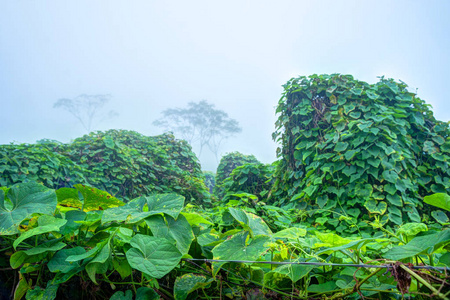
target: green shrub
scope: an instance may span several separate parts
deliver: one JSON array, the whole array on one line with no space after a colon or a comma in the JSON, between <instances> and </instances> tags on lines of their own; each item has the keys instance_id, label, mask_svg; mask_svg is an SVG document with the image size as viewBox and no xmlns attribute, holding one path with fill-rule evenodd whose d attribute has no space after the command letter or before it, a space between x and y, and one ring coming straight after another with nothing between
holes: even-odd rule
<instances>
[{"instance_id":1,"label":"green shrub","mask_svg":"<svg viewBox=\"0 0 450 300\"><path fill-rule=\"evenodd\" d=\"M260 163L250 163L237 167L233 170L228 178L223 182L224 194L242 193L242 192L255 195L258 199L260 201L264 200L272 187L273 181L274 165L268 165ZM225 196L224 200L226 200Z\"/></svg>"},{"instance_id":2,"label":"green shrub","mask_svg":"<svg viewBox=\"0 0 450 300\"><path fill-rule=\"evenodd\" d=\"M0 146L0 167L3 171L0 178L2 186L10 185L28 179L42 182L50 188L69 187L77 183L85 183L106 191L125 200L157 192L176 192L184 196L187 200L200 204L210 201L210 196L203 180L203 175L198 161L190 146L184 141L176 140L173 135L167 134L154 137L145 136L133 131L119 130L111 130L104 132L94 132L76 139L70 144L59 144L53 141L44 140L35 145L8 145Z\"/></svg>"},{"instance_id":3,"label":"green shrub","mask_svg":"<svg viewBox=\"0 0 450 300\"><path fill-rule=\"evenodd\" d=\"M8 186L28 180L36 181L50 188L71 187L75 184L80 183L86 183L85 173L82 168L67 157L59 153L64 146L56 143L41 143L37 144L4 145L0 146L0 186Z\"/></svg>"},{"instance_id":4,"label":"green shrub","mask_svg":"<svg viewBox=\"0 0 450 300\"><path fill-rule=\"evenodd\" d=\"M236 167L241 166L247 163L260 163L253 155L245 155L238 152L233 152L229 153L222 157L218 166L216 174L216 185L214 190L214 194L219 197L223 197L223 189L222 185L225 179L229 177L231 173Z\"/></svg>"},{"instance_id":5,"label":"green shrub","mask_svg":"<svg viewBox=\"0 0 450 300\"><path fill-rule=\"evenodd\" d=\"M356 80L350 75L333 74L294 78L284 85L285 90L276 110L279 115L273 138L282 145L277 154L280 160L276 173L276 180L271 202L281 206L294 207L304 210L317 212L308 220L341 231L354 231L367 225L369 221L383 224L387 222L399 225L405 222L418 222L428 219L432 208L423 203L423 197L433 193L450 192L450 154L449 124L435 119L429 105L408 90L405 83L382 78L375 85Z\"/></svg>"}]
</instances>

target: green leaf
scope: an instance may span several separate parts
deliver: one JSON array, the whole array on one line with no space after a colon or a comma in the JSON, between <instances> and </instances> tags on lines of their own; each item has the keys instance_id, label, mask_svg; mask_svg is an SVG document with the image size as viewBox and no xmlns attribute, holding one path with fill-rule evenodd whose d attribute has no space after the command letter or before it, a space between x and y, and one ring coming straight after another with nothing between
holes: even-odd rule
<instances>
[{"instance_id":1,"label":"green leaf","mask_svg":"<svg viewBox=\"0 0 450 300\"><path fill-rule=\"evenodd\" d=\"M266 252L270 248L264 244L270 241L270 237L262 235L257 236L247 242L248 232L239 232L230 238L221 243L215 247L214 247L212 251L214 259L219 260L244 260L253 261L259 259L262 254ZM220 268L226 262L219 262L217 263L213 263L214 269L214 276L218 272Z\"/></svg>"},{"instance_id":2,"label":"green leaf","mask_svg":"<svg viewBox=\"0 0 450 300\"><path fill-rule=\"evenodd\" d=\"M352 241L350 239L344 238L336 234L331 232L327 233L316 231L315 233L316 237L323 243L317 243L313 246L317 248L320 247L332 247L339 246L347 244Z\"/></svg>"},{"instance_id":3,"label":"green leaf","mask_svg":"<svg viewBox=\"0 0 450 300\"><path fill-rule=\"evenodd\" d=\"M246 212L242 210L237 209L230 207L229 210L230 214L247 230L251 232L252 236L263 235L271 235L272 233L270 229L263 219L251 213Z\"/></svg>"},{"instance_id":4,"label":"green leaf","mask_svg":"<svg viewBox=\"0 0 450 300\"><path fill-rule=\"evenodd\" d=\"M204 288L211 282L207 280L206 276L202 275L190 274L186 274L176 278L174 286L174 294L175 300L185 300L189 294L196 290L200 288Z\"/></svg>"},{"instance_id":5,"label":"green leaf","mask_svg":"<svg viewBox=\"0 0 450 300\"><path fill-rule=\"evenodd\" d=\"M405 245L400 246L396 246L387 251L383 256L388 259L395 260L399 260L415 256L423 253L430 254L444 245L450 243L450 230L447 229L440 232L435 233L422 236L417 236L413 238L410 242Z\"/></svg>"},{"instance_id":6,"label":"green leaf","mask_svg":"<svg viewBox=\"0 0 450 300\"><path fill-rule=\"evenodd\" d=\"M398 178L398 174L394 171L389 171L385 170L387 171L383 171L382 175L385 180L392 183L396 183L396 182Z\"/></svg>"},{"instance_id":7,"label":"green leaf","mask_svg":"<svg viewBox=\"0 0 450 300\"><path fill-rule=\"evenodd\" d=\"M153 289L146 287L141 287L137 289L136 296L136 300L159 300L160 298L159 294L154 291Z\"/></svg>"},{"instance_id":8,"label":"green leaf","mask_svg":"<svg viewBox=\"0 0 450 300\"><path fill-rule=\"evenodd\" d=\"M158 279L161 278L175 268L181 260L182 255L180 252L172 242L164 238L160 238L152 236L148 236L137 234L132 239L130 243L133 248L129 249L126 253L127 259L131 267L140 271L150 276Z\"/></svg>"},{"instance_id":9,"label":"green leaf","mask_svg":"<svg viewBox=\"0 0 450 300\"><path fill-rule=\"evenodd\" d=\"M341 152L347 149L348 145L348 143L344 142L338 142L335 147L334 150L334 151L339 152Z\"/></svg>"},{"instance_id":10,"label":"green leaf","mask_svg":"<svg viewBox=\"0 0 450 300\"><path fill-rule=\"evenodd\" d=\"M10 258L10 264L13 269L16 269L20 267L25 261L29 256L24 252L26 251L16 251Z\"/></svg>"},{"instance_id":11,"label":"green leaf","mask_svg":"<svg viewBox=\"0 0 450 300\"><path fill-rule=\"evenodd\" d=\"M58 287L59 285L55 284L51 284L50 280L45 290L38 287L37 286L33 289L28 290L26 297L27 300L52 300L56 299Z\"/></svg>"},{"instance_id":12,"label":"green leaf","mask_svg":"<svg viewBox=\"0 0 450 300\"><path fill-rule=\"evenodd\" d=\"M23 275L19 273L19 282L15 289L14 294L14 300L20 300L27 292L31 287L31 279L29 284L24 276L23 278Z\"/></svg>"},{"instance_id":13,"label":"green leaf","mask_svg":"<svg viewBox=\"0 0 450 300\"><path fill-rule=\"evenodd\" d=\"M214 225L214 224L207 220L199 214L197 213L192 213L182 212L181 214L185 217L191 226L197 226L201 224L208 225Z\"/></svg>"},{"instance_id":14,"label":"green leaf","mask_svg":"<svg viewBox=\"0 0 450 300\"><path fill-rule=\"evenodd\" d=\"M106 210L107 208L111 208L124 205L126 204L112 196L106 191L102 191L93 187L86 186L81 184L77 184L73 186L79 191L80 191L84 198L83 209L85 211L102 210Z\"/></svg>"},{"instance_id":15,"label":"green leaf","mask_svg":"<svg viewBox=\"0 0 450 300\"><path fill-rule=\"evenodd\" d=\"M125 293L122 291L118 291L113 294L110 299L111 300L133 300L133 294L131 290L126 290Z\"/></svg>"},{"instance_id":16,"label":"green leaf","mask_svg":"<svg viewBox=\"0 0 450 300\"><path fill-rule=\"evenodd\" d=\"M160 213L164 213L176 219L178 218L178 216L183 208L185 199L183 196L173 193L168 193L166 194L156 194L149 197L145 197L147 201L148 206L148 210L155 214Z\"/></svg>"},{"instance_id":17,"label":"green leaf","mask_svg":"<svg viewBox=\"0 0 450 300\"><path fill-rule=\"evenodd\" d=\"M272 271L273 272L287 276L295 283L300 279L304 277L309 274L314 267L314 266L309 265L289 264L287 265L281 265ZM294 262L305 261L302 259L298 261L292 260L288 260L285 262Z\"/></svg>"},{"instance_id":18,"label":"green leaf","mask_svg":"<svg viewBox=\"0 0 450 300\"><path fill-rule=\"evenodd\" d=\"M48 263L47 265L50 271L51 272L55 273L59 272L63 273L67 273L72 270L80 266L78 262L70 262L65 260L70 256L75 255L80 255L85 253L85 250L81 247L78 246L74 248L64 249L57 252Z\"/></svg>"},{"instance_id":19,"label":"green leaf","mask_svg":"<svg viewBox=\"0 0 450 300\"><path fill-rule=\"evenodd\" d=\"M439 223L443 225L449 223L449 219L447 215L442 211L440 210L436 210L431 212L432 217Z\"/></svg>"},{"instance_id":20,"label":"green leaf","mask_svg":"<svg viewBox=\"0 0 450 300\"><path fill-rule=\"evenodd\" d=\"M426 224L422 223L406 223L399 227L397 231L397 234L403 234L409 237L415 236L419 233L421 232L428 231Z\"/></svg>"},{"instance_id":21,"label":"green leaf","mask_svg":"<svg viewBox=\"0 0 450 300\"><path fill-rule=\"evenodd\" d=\"M32 248L25 251L24 251L26 255L32 256L30 255L35 255L51 251L54 252L60 250L66 246L67 245L59 240L50 240L50 241Z\"/></svg>"},{"instance_id":22,"label":"green leaf","mask_svg":"<svg viewBox=\"0 0 450 300\"><path fill-rule=\"evenodd\" d=\"M58 232L61 227L66 224L67 220L59 219L49 215L42 215L38 220L38 227L34 228L22 233L14 242L13 246L15 250L19 244L26 239L33 236L42 234L50 232Z\"/></svg>"},{"instance_id":23,"label":"green leaf","mask_svg":"<svg viewBox=\"0 0 450 300\"><path fill-rule=\"evenodd\" d=\"M378 201L373 199L370 199L365 202L364 206L370 213L381 214L381 215L385 213L387 208L387 206L386 202L382 201Z\"/></svg>"},{"instance_id":24,"label":"green leaf","mask_svg":"<svg viewBox=\"0 0 450 300\"><path fill-rule=\"evenodd\" d=\"M166 216L166 220L164 220L164 217L160 215L155 215L145 219L145 221L151 230L154 237L159 237L164 238L168 240L173 241L180 252L183 256L188 253L190 246L192 242L195 237L190 225L184 216L181 213L176 220L170 216Z\"/></svg>"},{"instance_id":25,"label":"green leaf","mask_svg":"<svg viewBox=\"0 0 450 300\"><path fill-rule=\"evenodd\" d=\"M102 224L110 222L124 222L127 224L133 224L139 222L148 217L154 214L158 214L160 212L148 211L143 211L144 206L147 202L147 197L140 197L135 199L134 199L122 206L106 209L103 213L101 220L102 220Z\"/></svg>"},{"instance_id":26,"label":"green leaf","mask_svg":"<svg viewBox=\"0 0 450 300\"><path fill-rule=\"evenodd\" d=\"M450 211L450 196L444 193L437 193L432 195L424 197L424 202L428 204L432 205L445 210L448 211Z\"/></svg>"},{"instance_id":27,"label":"green leaf","mask_svg":"<svg viewBox=\"0 0 450 300\"><path fill-rule=\"evenodd\" d=\"M356 150L348 150L350 151L346 151L346 153L344 155L345 159L348 160L350 160L360 151Z\"/></svg>"},{"instance_id":28,"label":"green leaf","mask_svg":"<svg viewBox=\"0 0 450 300\"><path fill-rule=\"evenodd\" d=\"M70 210L72 211L67 211L65 214L65 220L67 220L66 224L60 228L60 233L63 235L70 234L81 227L83 225L78 221L84 221L87 215L86 212L81 211L77 210Z\"/></svg>"},{"instance_id":29,"label":"green leaf","mask_svg":"<svg viewBox=\"0 0 450 300\"><path fill-rule=\"evenodd\" d=\"M289 228L279 231L272 236L275 238L284 238L293 240L297 240L300 237L305 237L307 232L306 229L296 227L292 227L290 228Z\"/></svg>"},{"instance_id":30,"label":"green leaf","mask_svg":"<svg viewBox=\"0 0 450 300\"><path fill-rule=\"evenodd\" d=\"M18 227L21 222L29 217L33 214L53 214L56 208L57 202L55 191L34 182L28 182L14 185L9 190L7 196L8 200L5 199L5 192L0 189L0 235L10 235L18 233ZM11 204L11 208L5 208L9 203Z\"/></svg>"},{"instance_id":31,"label":"green leaf","mask_svg":"<svg viewBox=\"0 0 450 300\"><path fill-rule=\"evenodd\" d=\"M81 261L82 260L91 257L95 255L104 247L107 242L107 241L99 243L95 246L95 247L86 252L82 253L69 255L66 259L66 261L71 262Z\"/></svg>"},{"instance_id":32,"label":"green leaf","mask_svg":"<svg viewBox=\"0 0 450 300\"><path fill-rule=\"evenodd\" d=\"M114 269L118 272L122 279L124 279L130 275L132 274L132 269L127 260L125 259L119 259L116 255L112 261Z\"/></svg>"},{"instance_id":33,"label":"green leaf","mask_svg":"<svg viewBox=\"0 0 450 300\"><path fill-rule=\"evenodd\" d=\"M83 204L79 199L78 190L77 190L73 188L64 188L66 187L56 190L57 201L59 206L60 205L81 209Z\"/></svg>"}]
</instances>

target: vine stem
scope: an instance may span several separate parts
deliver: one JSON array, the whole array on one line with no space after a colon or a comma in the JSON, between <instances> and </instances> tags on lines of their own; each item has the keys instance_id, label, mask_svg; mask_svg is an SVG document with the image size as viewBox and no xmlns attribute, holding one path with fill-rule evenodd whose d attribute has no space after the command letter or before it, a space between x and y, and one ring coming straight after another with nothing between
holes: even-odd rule
<instances>
[{"instance_id":1,"label":"vine stem","mask_svg":"<svg viewBox=\"0 0 450 300\"><path fill-rule=\"evenodd\" d=\"M447 296L443 294L436 289L430 284L425 280L413 271L404 265L400 263L400 267L407 272L416 279L432 291L434 292L432 293L438 296L442 299L446 300L450 300L450 299L446 297Z\"/></svg>"}]
</instances>

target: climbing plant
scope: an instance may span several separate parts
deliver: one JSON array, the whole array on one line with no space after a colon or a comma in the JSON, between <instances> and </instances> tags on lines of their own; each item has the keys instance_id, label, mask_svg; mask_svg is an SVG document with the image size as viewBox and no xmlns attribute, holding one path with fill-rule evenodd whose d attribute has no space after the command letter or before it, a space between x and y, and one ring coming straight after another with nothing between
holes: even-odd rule
<instances>
[{"instance_id":1,"label":"climbing plant","mask_svg":"<svg viewBox=\"0 0 450 300\"><path fill-rule=\"evenodd\" d=\"M260 163L253 155L245 155L237 151L229 153L222 157L218 166L216 174L216 184L214 190L214 194L220 197L224 196L223 189L222 185L225 179L230 176L231 172L237 167L243 165L247 163Z\"/></svg>"},{"instance_id":2,"label":"climbing plant","mask_svg":"<svg viewBox=\"0 0 450 300\"><path fill-rule=\"evenodd\" d=\"M184 141L176 140L172 134L166 134L153 137L145 136L134 131L118 130L111 130L104 132L94 132L79 138L68 144L64 144L53 141L43 140L36 144L10 145L0 145L0 185L5 186L29 180L35 180L43 183L49 188L70 187L78 183L85 183L104 190L126 201L136 197L158 192L176 192L184 196L189 201L199 204L210 201L210 196L206 187L200 165L189 144Z\"/></svg>"},{"instance_id":3,"label":"climbing plant","mask_svg":"<svg viewBox=\"0 0 450 300\"><path fill-rule=\"evenodd\" d=\"M375 85L359 81L348 75L332 74L293 78L284 85L284 93L277 106L278 119L273 137L280 145L277 152L280 161L276 173L276 179L271 201L281 206L294 207L310 212L309 220L319 226L330 227L339 231L354 231L367 227L367 223L399 225L405 222L419 222L423 220L438 221L439 212L423 203L423 197L432 193L450 192L450 151L449 124L435 119L429 105L408 90L406 84L382 77Z\"/></svg>"}]
</instances>

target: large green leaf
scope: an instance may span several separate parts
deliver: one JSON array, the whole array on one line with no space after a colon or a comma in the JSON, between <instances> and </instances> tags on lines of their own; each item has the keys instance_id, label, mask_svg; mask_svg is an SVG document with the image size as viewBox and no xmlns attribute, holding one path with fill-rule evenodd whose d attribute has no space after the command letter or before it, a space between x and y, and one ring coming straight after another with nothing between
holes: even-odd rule
<instances>
[{"instance_id":1,"label":"large green leaf","mask_svg":"<svg viewBox=\"0 0 450 300\"><path fill-rule=\"evenodd\" d=\"M59 219L49 215L41 215L38 220L38 227L34 228L22 233L13 243L14 249L23 241L28 238L33 236L42 234L50 232L56 232L68 221L63 219Z\"/></svg>"},{"instance_id":2,"label":"large green leaf","mask_svg":"<svg viewBox=\"0 0 450 300\"><path fill-rule=\"evenodd\" d=\"M9 189L6 200L4 190L0 190L0 235L9 235L18 233L18 227L21 222L29 217L33 214L51 214L56 210L57 200L55 191L34 182L28 182L14 185Z\"/></svg>"},{"instance_id":3,"label":"large green leaf","mask_svg":"<svg viewBox=\"0 0 450 300\"><path fill-rule=\"evenodd\" d=\"M166 239L152 236L148 236L137 234L132 239L130 243L133 248L129 249L126 253L127 259L131 267L140 271L150 276L158 279L161 278L175 268L181 260L182 255L180 252L172 242Z\"/></svg>"},{"instance_id":4,"label":"large green leaf","mask_svg":"<svg viewBox=\"0 0 450 300\"><path fill-rule=\"evenodd\" d=\"M166 221L162 215L154 215L144 220L150 228L152 232L154 237L161 237L169 240L173 240L175 244L178 249L183 255L188 253L191 243L195 237L190 225L184 216L181 213L176 220L170 216L166 216Z\"/></svg>"},{"instance_id":5,"label":"large green leaf","mask_svg":"<svg viewBox=\"0 0 450 300\"><path fill-rule=\"evenodd\" d=\"M450 229L439 232L422 236L417 236L413 238L410 242L405 245L400 246L396 246L386 252L383 256L388 259L396 260L400 260L405 258L412 257L419 254L431 254L435 250L439 249L443 245L450 243Z\"/></svg>"},{"instance_id":6,"label":"large green leaf","mask_svg":"<svg viewBox=\"0 0 450 300\"><path fill-rule=\"evenodd\" d=\"M251 232L252 236L263 235L271 235L272 233L270 229L263 219L251 213L245 212L245 211L229 207L230 214L247 230Z\"/></svg>"},{"instance_id":7,"label":"large green leaf","mask_svg":"<svg viewBox=\"0 0 450 300\"><path fill-rule=\"evenodd\" d=\"M426 231L428 231L426 224L422 223L406 223L399 227L397 231L398 234L403 234L409 237L411 237L416 235L421 232Z\"/></svg>"},{"instance_id":8,"label":"large green leaf","mask_svg":"<svg viewBox=\"0 0 450 300\"><path fill-rule=\"evenodd\" d=\"M192 213L182 212L182 214L187 220L191 226L199 226L200 224L209 225L214 225L214 224L207 220L199 214L197 213Z\"/></svg>"},{"instance_id":9,"label":"large green leaf","mask_svg":"<svg viewBox=\"0 0 450 300\"><path fill-rule=\"evenodd\" d=\"M141 197L134 199L127 203L123 206L118 207L110 208L104 211L102 217L102 223L113 222L126 222L127 224L131 224L136 223L141 221L147 217L156 213L153 211L143 211L144 206L147 202L146 197Z\"/></svg>"},{"instance_id":10,"label":"large green leaf","mask_svg":"<svg viewBox=\"0 0 450 300\"><path fill-rule=\"evenodd\" d=\"M148 211L152 211L155 214L160 213L164 213L171 216L176 219L180 213L184 206L184 202L185 198L182 196L175 193L168 193L164 194L156 194L146 197L147 202L148 206Z\"/></svg>"},{"instance_id":11,"label":"large green leaf","mask_svg":"<svg viewBox=\"0 0 450 300\"><path fill-rule=\"evenodd\" d=\"M105 191L102 191L93 187L86 186L81 184L77 184L73 186L79 191L80 191L84 199L83 206L83 211L102 210L106 210L104 209L120 206L122 206L126 203L124 203L111 195Z\"/></svg>"},{"instance_id":12,"label":"large green leaf","mask_svg":"<svg viewBox=\"0 0 450 300\"><path fill-rule=\"evenodd\" d=\"M424 197L424 202L431 205L438 207L445 210L450 211L450 196L444 193L437 193L432 195Z\"/></svg>"},{"instance_id":13,"label":"large green leaf","mask_svg":"<svg viewBox=\"0 0 450 300\"><path fill-rule=\"evenodd\" d=\"M295 227L291 227L280 231L274 234L273 237L276 238L284 238L292 240L296 240L300 237L302 237L306 236L307 232L306 229L302 228Z\"/></svg>"},{"instance_id":14,"label":"large green leaf","mask_svg":"<svg viewBox=\"0 0 450 300\"><path fill-rule=\"evenodd\" d=\"M259 259L261 255L265 253L269 248L265 244L270 241L270 237L262 235L256 237L252 239L248 239L249 232L239 232L227 240L214 247L212 251L214 259L219 260L240 260L253 261ZM213 264L214 266L214 272L216 275L220 267L226 262L218 262Z\"/></svg>"}]
</instances>

